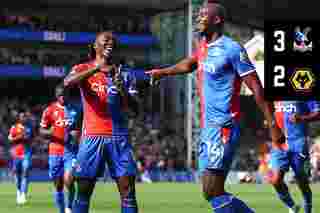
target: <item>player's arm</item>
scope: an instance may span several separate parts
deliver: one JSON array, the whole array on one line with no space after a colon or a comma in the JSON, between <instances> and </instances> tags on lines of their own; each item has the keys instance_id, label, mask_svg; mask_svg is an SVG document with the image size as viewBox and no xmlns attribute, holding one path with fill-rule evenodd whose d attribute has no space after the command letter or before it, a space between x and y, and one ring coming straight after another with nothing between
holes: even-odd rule
<instances>
[{"instance_id":1,"label":"player's arm","mask_svg":"<svg viewBox=\"0 0 320 213\"><path fill-rule=\"evenodd\" d=\"M284 136L281 130L276 123L273 112L273 103L265 100L263 88L255 69L255 67L250 60L248 55L246 51L243 47L235 48L231 55L230 59L233 67L244 82L252 92L254 96L256 102L258 106L263 113L270 131L271 137L273 142L279 142L284 140Z\"/></svg>"},{"instance_id":2,"label":"player's arm","mask_svg":"<svg viewBox=\"0 0 320 213\"><path fill-rule=\"evenodd\" d=\"M254 96L256 103L263 113L267 122L269 127L271 127L274 120L273 119L273 106L272 102L267 102L264 97L264 93L262 85L260 81L256 72L253 72L243 77L242 78L245 83L252 92Z\"/></svg>"},{"instance_id":3,"label":"player's arm","mask_svg":"<svg viewBox=\"0 0 320 213\"><path fill-rule=\"evenodd\" d=\"M78 85L85 79L86 79L94 74L99 71L100 67L100 65L96 64L96 66L88 67L85 69L81 70L81 72L80 73L77 69L79 68L77 66L73 67L69 74L64 78L64 85L65 87L69 87L73 86Z\"/></svg>"},{"instance_id":4,"label":"player's arm","mask_svg":"<svg viewBox=\"0 0 320 213\"><path fill-rule=\"evenodd\" d=\"M146 74L149 74L156 78L160 78L163 77L176 75L189 73L194 71L197 67L197 59L195 56L191 56L182 60L176 64L172 66L166 68L158 69L154 69L146 72Z\"/></svg>"},{"instance_id":5,"label":"player's arm","mask_svg":"<svg viewBox=\"0 0 320 213\"><path fill-rule=\"evenodd\" d=\"M304 123L316 121L320 120L320 106L318 102L316 101L308 101L308 102L304 104L308 104L309 112L304 114L294 114L290 117L289 118L290 121L294 123Z\"/></svg>"},{"instance_id":6,"label":"player's arm","mask_svg":"<svg viewBox=\"0 0 320 213\"><path fill-rule=\"evenodd\" d=\"M16 142L24 138L24 134L17 134L17 131L15 127L12 127L10 130L8 137L8 141L9 140L12 142Z\"/></svg>"},{"instance_id":7,"label":"player's arm","mask_svg":"<svg viewBox=\"0 0 320 213\"><path fill-rule=\"evenodd\" d=\"M267 122L267 124L271 132L272 141L275 142L279 142L283 140L284 140L284 136L282 132L278 126L275 121L274 114L274 110L272 102L266 101L265 98L263 88L261 83L258 77L256 72L253 72L243 77L242 78L245 83L252 92L254 96L256 102L261 111L262 111Z\"/></svg>"},{"instance_id":8,"label":"player's arm","mask_svg":"<svg viewBox=\"0 0 320 213\"><path fill-rule=\"evenodd\" d=\"M40 135L41 135L47 138L51 137L52 133L51 123L50 114L51 113L49 108L45 109L45 110L42 115L39 131Z\"/></svg>"}]
</instances>

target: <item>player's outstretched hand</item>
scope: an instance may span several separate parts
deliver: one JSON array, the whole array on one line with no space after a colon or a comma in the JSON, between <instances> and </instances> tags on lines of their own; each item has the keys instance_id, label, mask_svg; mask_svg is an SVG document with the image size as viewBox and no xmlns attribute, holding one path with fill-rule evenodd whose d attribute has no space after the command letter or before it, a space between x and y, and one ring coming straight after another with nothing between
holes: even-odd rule
<instances>
[{"instance_id":1,"label":"player's outstretched hand","mask_svg":"<svg viewBox=\"0 0 320 213\"><path fill-rule=\"evenodd\" d=\"M162 72L162 70L160 69L151 69L153 70L149 70L145 72L146 74L150 75L150 82L151 86L153 86L159 84L161 78Z\"/></svg>"}]
</instances>

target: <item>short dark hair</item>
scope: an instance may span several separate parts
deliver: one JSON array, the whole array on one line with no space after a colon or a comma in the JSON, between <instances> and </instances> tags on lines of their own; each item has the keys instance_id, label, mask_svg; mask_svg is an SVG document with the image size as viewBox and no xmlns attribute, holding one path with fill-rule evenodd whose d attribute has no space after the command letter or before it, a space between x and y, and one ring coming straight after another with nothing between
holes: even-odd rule
<instances>
[{"instance_id":1,"label":"short dark hair","mask_svg":"<svg viewBox=\"0 0 320 213\"><path fill-rule=\"evenodd\" d=\"M206 0L208 1L203 4L208 4L212 5L214 10L215 10L216 15L220 17L224 23L226 16L226 10L225 8L219 1L215 0Z\"/></svg>"}]
</instances>

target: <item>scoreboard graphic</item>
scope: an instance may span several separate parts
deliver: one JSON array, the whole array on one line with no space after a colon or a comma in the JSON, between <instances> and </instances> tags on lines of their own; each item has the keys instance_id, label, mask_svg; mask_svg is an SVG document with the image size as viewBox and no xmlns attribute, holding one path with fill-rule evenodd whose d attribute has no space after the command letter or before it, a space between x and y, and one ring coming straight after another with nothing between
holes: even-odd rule
<instances>
[{"instance_id":1,"label":"scoreboard graphic","mask_svg":"<svg viewBox=\"0 0 320 213\"><path fill-rule=\"evenodd\" d=\"M265 94L267 99L272 101L277 100L320 100L320 46L319 48L320 35L317 30L317 26L320 22L306 21L286 21L282 22L276 21L265 21L265 28Z\"/></svg>"}]
</instances>

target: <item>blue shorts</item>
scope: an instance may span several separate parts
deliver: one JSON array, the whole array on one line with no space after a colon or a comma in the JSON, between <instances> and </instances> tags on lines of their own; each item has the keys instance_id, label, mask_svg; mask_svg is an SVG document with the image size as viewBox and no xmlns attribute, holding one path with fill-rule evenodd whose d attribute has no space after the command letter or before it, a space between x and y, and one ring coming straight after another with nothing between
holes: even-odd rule
<instances>
[{"instance_id":1,"label":"blue shorts","mask_svg":"<svg viewBox=\"0 0 320 213\"><path fill-rule=\"evenodd\" d=\"M202 174L206 170L222 173L227 175L230 169L235 152L238 146L240 134L240 127L238 123L234 123L229 127L217 127L205 128L201 130L199 149L199 169Z\"/></svg>"},{"instance_id":2,"label":"blue shorts","mask_svg":"<svg viewBox=\"0 0 320 213\"><path fill-rule=\"evenodd\" d=\"M77 160L74 172L74 176L82 178L86 178L95 179L104 175L105 168L105 164L107 163L111 177L114 179L124 176L135 176L137 170L136 163L134 159L133 150L132 146L128 140L128 136L89 136L83 138L80 144L79 149L77 156Z\"/></svg>"},{"instance_id":3,"label":"blue shorts","mask_svg":"<svg viewBox=\"0 0 320 213\"><path fill-rule=\"evenodd\" d=\"M22 173L27 171L31 169L32 165L32 161L31 157L26 157L24 158L19 158L13 159L12 164L12 166L13 172L21 174Z\"/></svg>"},{"instance_id":4,"label":"blue shorts","mask_svg":"<svg viewBox=\"0 0 320 213\"><path fill-rule=\"evenodd\" d=\"M302 148L297 148L293 146L289 146L288 150L285 150L277 148L272 148L271 153L270 165L273 170L283 171L284 172L288 172L290 168L291 167L297 177L309 177L311 173L311 166L310 161L309 150L307 144L304 144Z\"/></svg>"},{"instance_id":5,"label":"blue shorts","mask_svg":"<svg viewBox=\"0 0 320 213\"><path fill-rule=\"evenodd\" d=\"M76 153L70 152L69 152L65 150L65 151L64 155L49 155L49 176L51 179L55 179L60 178L64 176L64 172L68 172L72 173L76 159Z\"/></svg>"}]
</instances>

